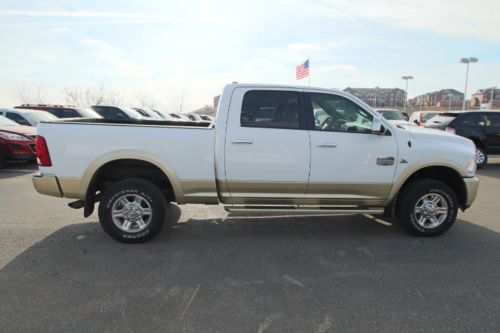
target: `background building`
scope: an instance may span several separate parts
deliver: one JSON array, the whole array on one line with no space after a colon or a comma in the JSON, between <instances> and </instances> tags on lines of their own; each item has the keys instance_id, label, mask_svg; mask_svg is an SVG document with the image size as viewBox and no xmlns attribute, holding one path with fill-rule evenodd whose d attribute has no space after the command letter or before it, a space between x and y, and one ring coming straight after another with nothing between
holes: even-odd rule
<instances>
[{"instance_id":1,"label":"background building","mask_svg":"<svg viewBox=\"0 0 500 333\"><path fill-rule=\"evenodd\" d=\"M454 89L442 89L442 90L426 93L415 97L410 100L410 105L414 107L429 106L441 108L448 108L448 107L456 109L457 107L461 108L463 102L464 94Z\"/></svg>"},{"instance_id":2,"label":"background building","mask_svg":"<svg viewBox=\"0 0 500 333\"><path fill-rule=\"evenodd\" d=\"M218 95L213 98L213 106L207 105L204 106L204 107L197 109L191 112L198 114L202 114L212 116L216 116L217 111L219 103L220 97L220 95Z\"/></svg>"},{"instance_id":3,"label":"background building","mask_svg":"<svg viewBox=\"0 0 500 333\"><path fill-rule=\"evenodd\" d=\"M471 107L479 107L483 104L490 104L489 107L496 108L500 108L500 88L489 88L485 89L481 89L472 95L470 103ZM490 102L493 100L493 103Z\"/></svg>"},{"instance_id":4,"label":"background building","mask_svg":"<svg viewBox=\"0 0 500 333\"><path fill-rule=\"evenodd\" d=\"M359 98L369 105L373 107L392 107L403 106L405 99L405 91L401 89L397 88L381 88L377 87L373 88L354 88L348 87L343 90Z\"/></svg>"}]
</instances>

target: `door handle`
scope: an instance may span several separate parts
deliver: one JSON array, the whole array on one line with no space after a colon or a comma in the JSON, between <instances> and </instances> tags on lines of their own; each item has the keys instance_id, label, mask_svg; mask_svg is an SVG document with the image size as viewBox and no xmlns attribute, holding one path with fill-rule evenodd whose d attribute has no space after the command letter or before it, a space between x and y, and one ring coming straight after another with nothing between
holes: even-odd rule
<instances>
[{"instance_id":1,"label":"door handle","mask_svg":"<svg viewBox=\"0 0 500 333\"><path fill-rule=\"evenodd\" d=\"M231 142L234 144L253 144L253 140L249 139L236 139Z\"/></svg>"},{"instance_id":2,"label":"door handle","mask_svg":"<svg viewBox=\"0 0 500 333\"><path fill-rule=\"evenodd\" d=\"M337 144L335 143L331 143L325 142L327 143L322 143L318 145L318 147L325 148L336 148L337 146Z\"/></svg>"}]
</instances>

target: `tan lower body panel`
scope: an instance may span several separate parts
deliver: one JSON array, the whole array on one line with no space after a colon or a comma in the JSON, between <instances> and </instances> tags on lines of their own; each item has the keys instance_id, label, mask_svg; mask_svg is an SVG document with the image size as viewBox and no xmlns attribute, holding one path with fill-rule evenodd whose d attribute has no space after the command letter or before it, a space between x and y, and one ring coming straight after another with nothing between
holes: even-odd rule
<instances>
[{"instance_id":1,"label":"tan lower body panel","mask_svg":"<svg viewBox=\"0 0 500 333\"><path fill-rule=\"evenodd\" d=\"M181 180L181 185L184 195L184 203L216 204L219 203L216 184L215 180Z\"/></svg>"},{"instance_id":2,"label":"tan lower body panel","mask_svg":"<svg viewBox=\"0 0 500 333\"><path fill-rule=\"evenodd\" d=\"M64 197L67 198L71 198L84 200L85 199L86 189L82 191L81 187L82 183L81 178L80 178L59 177L58 180Z\"/></svg>"},{"instance_id":3,"label":"tan lower body panel","mask_svg":"<svg viewBox=\"0 0 500 333\"><path fill-rule=\"evenodd\" d=\"M228 182L227 186L230 192L230 196L223 195L222 199L223 203L234 204L286 204L309 205L371 205L376 206L384 204L392 186L392 183L368 183L362 184L354 183L313 183L309 184L297 182L239 182Z\"/></svg>"}]
</instances>

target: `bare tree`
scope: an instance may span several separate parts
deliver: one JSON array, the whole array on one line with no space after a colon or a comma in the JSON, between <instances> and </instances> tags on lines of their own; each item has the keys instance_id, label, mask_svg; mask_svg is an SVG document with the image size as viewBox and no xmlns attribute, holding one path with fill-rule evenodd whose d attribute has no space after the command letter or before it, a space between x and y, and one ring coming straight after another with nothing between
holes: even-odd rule
<instances>
[{"instance_id":1,"label":"bare tree","mask_svg":"<svg viewBox=\"0 0 500 333\"><path fill-rule=\"evenodd\" d=\"M167 110L170 112L175 113L184 113L189 111L190 107L190 106L187 102L187 98L186 87L174 92L170 95L170 98L167 106Z\"/></svg>"},{"instance_id":2,"label":"bare tree","mask_svg":"<svg viewBox=\"0 0 500 333\"><path fill-rule=\"evenodd\" d=\"M44 104L48 99L49 94L47 89L41 83L37 82L23 82L17 86L17 96L20 101L25 104Z\"/></svg>"},{"instance_id":3,"label":"bare tree","mask_svg":"<svg viewBox=\"0 0 500 333\"><path fill-rule=\"evenodd\" d=\"M93 105L107 104L114 105L119 105L122 100L119 94L112 90L106 79L104 78L96 83L80 86L77 85L73 86L67 86L63 88L63 93L66 103L79 106L86 107Z\"/></svg>"},{"instance_id":4,"label":"bare tree","mask_svg":"<svg viewBox=\"0 0 500 333\"><path fill-rule=\"evenodd\" d=\"M151 96L146 94L143 92L137 92L135 95L135 102L137 106L144 108L152 109L156 109L160 107L159 106L158 100Z\"/></svg>"}]
</instances>

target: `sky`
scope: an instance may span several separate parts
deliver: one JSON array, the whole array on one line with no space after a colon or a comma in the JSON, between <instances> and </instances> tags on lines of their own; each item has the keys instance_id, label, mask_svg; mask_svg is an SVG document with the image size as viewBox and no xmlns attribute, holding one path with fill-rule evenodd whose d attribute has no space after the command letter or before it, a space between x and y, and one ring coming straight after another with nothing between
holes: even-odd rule
<instances>
[{"instance_id":1,"label":"sky","mask_svg":"<svg viewBox=\"0 0 500 333\"><path fill-rule=\"evenodd\" d=\"M471 65L468 95L482 88L500 85L500 1L496 0L405 0L313 0L309 1L293 0L212 1L128 0L1 0L0 8L0 106L9 107L20 103L20 90L33 86L42 91L47 102L64 103L64 88L93 85L102 81L132 106L144 100L166 106L181 95L187 111L210 103L228 82L242 82L308 85L308 80L295 81L295 66L310 58L311 86L343 89L347 87L404 87L402 75L413 75L408 91L409 96L451 87L463 92L465 81L465 65L458 63L461 57L477 57L479 62Z\"/></svg>"}]
</instances>

